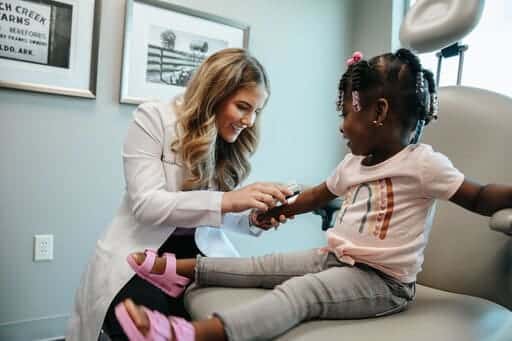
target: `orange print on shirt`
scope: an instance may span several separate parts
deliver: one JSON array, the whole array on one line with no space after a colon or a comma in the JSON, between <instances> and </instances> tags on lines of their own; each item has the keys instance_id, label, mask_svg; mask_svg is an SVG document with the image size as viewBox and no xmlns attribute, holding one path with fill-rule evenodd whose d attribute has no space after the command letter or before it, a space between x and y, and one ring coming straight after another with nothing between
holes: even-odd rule
<instances>
[{"instance_id":1,"label":"orange print on shirt","mask_svg":"<svg viewBox=\"0 0 512 341\"><path fill-rule=\"evenodd\" d=\"M352 187L347 190L340 212L338 224L342 224L344 217L351 207L356 206L362 206L365 211L362 216L358 228L358 232L362 234L365 231L382 240L386 238L394 208L394 200L393 185L390 178L378 180L367 183L363 183Z\"/></svg>"}]
</instances>

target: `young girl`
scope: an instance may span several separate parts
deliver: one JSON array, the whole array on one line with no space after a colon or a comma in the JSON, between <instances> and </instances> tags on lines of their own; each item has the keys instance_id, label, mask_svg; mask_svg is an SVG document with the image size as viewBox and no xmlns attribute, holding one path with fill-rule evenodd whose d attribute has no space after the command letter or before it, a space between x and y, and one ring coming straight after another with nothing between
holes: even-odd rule
<instances>
[{"instance_id":1,"label":"young girl","mask_svg":"<svg viewBox=\"0 0 512 341\"><path fill-rule=\"evenodd\" d=\"M435 199L449 200L476 213L490 215L501 208L512 207L512 186L480 185L465 178L444 155L433 151L429 145L418 143L424 125L436 118L437 100L432 73L423 69L417 57L405 48L393 53L384 54L365 61L358 52L348 61L349 66L339 84L338 110L342 112L343 122L340 130L351 150L325 182L300 194L295 202L271 210L255 219L258 225L281 214L288 216L310 211L339 196L345 198L335 225L327 232L328 242L325 248L297 253L278 254L249 258L204 258L176 260L169 254L158 258L152 251L130 255L128 261L139 275L173 296L181 295L185 284L192 280L201 286L260 287L274 289L261 298L229 311L217 311L207 320L190 322L174 317L166 317L127 300L116 307L116 315L130 340L238 340L272 339L303 321L313 319L350 319L381 316L401 311L414 299L416 275L422 270L423 254L428 238Z\"/></svg>"}]
</instances>

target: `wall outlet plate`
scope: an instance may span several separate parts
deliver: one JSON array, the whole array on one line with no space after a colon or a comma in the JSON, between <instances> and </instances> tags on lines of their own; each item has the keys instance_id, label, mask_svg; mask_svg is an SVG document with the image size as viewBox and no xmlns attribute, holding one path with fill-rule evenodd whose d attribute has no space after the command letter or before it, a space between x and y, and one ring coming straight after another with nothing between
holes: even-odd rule
<instances>
[{"instance_id":1,"label":"wall outlet plate","mask_svg":"<svg viewBox=\"0 0 512 341\"><path fill-rule=\"evenodd\" d=\"M34 235L34 261L49 261L53 259L53 235L49 234L44 235Z\"/></svg>"}]
</instances>

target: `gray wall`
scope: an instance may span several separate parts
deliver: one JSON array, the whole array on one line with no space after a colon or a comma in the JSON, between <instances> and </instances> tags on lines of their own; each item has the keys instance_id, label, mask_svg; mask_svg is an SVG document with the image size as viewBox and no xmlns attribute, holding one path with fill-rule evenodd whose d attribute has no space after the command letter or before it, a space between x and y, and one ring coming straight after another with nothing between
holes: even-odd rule
<instances>
[{"instance_id":1,"label":"gray wall","mask_svg":"<svg viewBox=\"0 0 512 341\"><path fill-rule=\"evenodd\" d=\"M2 161L0 181L0 225L2 232L0 255L0 340L44 339L63 334L80 276L99 236L112 217L118 205L123 187L122 169L120 153L122 143L134 106L119 104L119 91L124 12L124 0L103 0L102 4L97 99L90 100L0 89L0 157ZM234 19L250 25L250 49L267 67L272 83L273 95L264 114L261 146L253 160L253 172L249 181L264 180L287 181L293 179L304 184L316 184L325 179L345 153L337 128L339 123L334 107L338 77L344 67L344 59L356 48L371 53L389 49L391 31L382 30L389 22L374 23L364 34L360 22L371 23L391 12L390 1L379 1L378 10L368 19L368 8L374 8L377 1L307 0L246 0L180 0L173 3ZM318 216L304 215L285 225L276 232L269 232L257 242L233 235L233 240L243 255L260 254L277 250L292 250L321 245L324 241ZM54 235L54 261L35 264L32 260L33 234L49 233Z\"/></svg>"}]
</instances>

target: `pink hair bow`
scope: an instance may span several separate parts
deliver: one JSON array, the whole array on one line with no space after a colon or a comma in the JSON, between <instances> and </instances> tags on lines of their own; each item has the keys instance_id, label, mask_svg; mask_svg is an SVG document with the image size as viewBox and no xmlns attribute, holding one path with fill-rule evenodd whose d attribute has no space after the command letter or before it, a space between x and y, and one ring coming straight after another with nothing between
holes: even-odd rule
<instances>
[{"instance_id":1,"label":"pink hair bow","mask_svg":"<svg viewBox=\"0 0 512 341\"><path fill-rule=\"evenodd\" d=\"M363 53L359 51L355 51L357 52L354 52L351 58L347 59L346 64L348 65L346 66L351 66L351 65L356 63L363 59Z\"/></svg>"}]
</instances>

